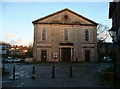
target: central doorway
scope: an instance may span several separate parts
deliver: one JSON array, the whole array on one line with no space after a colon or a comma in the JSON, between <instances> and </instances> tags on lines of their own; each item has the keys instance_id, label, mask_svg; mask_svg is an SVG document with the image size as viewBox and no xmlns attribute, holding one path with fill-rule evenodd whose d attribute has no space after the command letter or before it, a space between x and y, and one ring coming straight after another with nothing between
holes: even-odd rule
<instances>
[{"instance_id":1,"label":"central doorway","mask_svg":"<svg viewBox=\"0 0 120 89\"><path fill-rule=\"evenodd\" d=\"M85 62L89 62L90 60L90 51L85 51Z\"/></svg>"},{"instance_id":2,"label":"central doorway","mask_svg":"<svg viewBox=\"0 0 120 89\"><path fill-rule=\"evenodd\" d=\"M47 61L47 51L41 51L41 60L42 62Z\"/></svg>"},{"instance_id":3,"label":"central doorway","mask_svg":"<svg viewBox=\"0 0 120 89\"><path fill-rule=\"evenodd\" d=\"M71 48L62 48L62 61L65 62L70 62L71 60Z\"/></svg>"}]
</instances>

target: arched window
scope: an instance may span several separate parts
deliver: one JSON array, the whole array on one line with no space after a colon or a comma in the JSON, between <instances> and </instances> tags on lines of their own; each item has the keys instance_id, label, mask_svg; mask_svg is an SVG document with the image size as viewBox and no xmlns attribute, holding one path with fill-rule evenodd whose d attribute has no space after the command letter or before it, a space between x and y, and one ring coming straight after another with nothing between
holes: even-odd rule
<instances>
[{"instance_id":1,"label":"arched window","mask_svg":"<svg viewBox=\"0 0 120 89\"><path fill-rule=\"evenodd\" d=\"M64 41L68 41L68 30L66 29L64 29Z\"/></svg>"},{"instance_id":2,"label":"arched window","mask_svg":"<svg viewBox=\"0 0 120 89\"><path fill-rule=\"evenodd\" d=\"M46 28L42 29L42 40L46 40L46 29L44 29Z\"/></svg>"},{"instance_id":3,"label":"arched window","mask_svg":"<svg viewBox=\"0 0 120 89\"><path fill-rule=\"evenodd\" d=\"M86 28L85 33L85 41L89 41L89 32Z\"/></svg>"}]
</instances>

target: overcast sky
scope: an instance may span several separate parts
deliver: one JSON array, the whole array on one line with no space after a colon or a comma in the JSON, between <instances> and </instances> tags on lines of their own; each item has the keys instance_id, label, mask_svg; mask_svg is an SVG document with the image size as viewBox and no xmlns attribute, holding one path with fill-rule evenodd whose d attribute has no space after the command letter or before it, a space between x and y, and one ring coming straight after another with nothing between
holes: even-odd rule
<instances>
[{"instance_id":1,"label":"overcast sky","mask_svg":"<svg viewBox=\"0 0 120 89\"><path fill-rule=\"evenodd\" d=\"M27 45L32 42L33 42L33 32L34 30L32 22L33 21L40 18L53 13L57 11L61 10L65 8L71 9L73 11L85 17L98 23L100 23L106 25L110 28L111 28L112 24L111 20L108 18L109 8L109 2L2 2L1 4L0 2L0 6L2 6L2 26L0 26L0 34L0 41L3 41L8 42L12 44L23 45ZM111 41L111 39L107 39L107 41Z\"/></svg>"}]
</instances>

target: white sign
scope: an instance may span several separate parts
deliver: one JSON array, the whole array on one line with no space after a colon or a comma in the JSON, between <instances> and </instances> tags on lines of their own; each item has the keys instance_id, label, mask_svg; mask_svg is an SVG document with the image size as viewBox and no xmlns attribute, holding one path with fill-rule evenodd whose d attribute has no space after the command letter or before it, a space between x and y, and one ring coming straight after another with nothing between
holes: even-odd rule
<instances>
[{"instance_id":1,"label":"white sign","mask_svg":"<svg viewBox=\"0 0 120 89\"><path fill-rule=\"evenodd\" d=\"M58 58L58 54L57 53L53 53L53 58L56 59Z\"/></svg>"}]
</instances>

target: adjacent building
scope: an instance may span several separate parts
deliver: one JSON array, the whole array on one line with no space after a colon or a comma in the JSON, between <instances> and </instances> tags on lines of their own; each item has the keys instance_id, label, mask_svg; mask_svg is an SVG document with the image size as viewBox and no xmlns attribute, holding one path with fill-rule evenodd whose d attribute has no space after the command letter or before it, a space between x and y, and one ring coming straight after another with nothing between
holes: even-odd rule
<instances>
[{"instance_id":1,"label":"adjacent building","mask_svg":"<svg viewBox=\"0 0 120 89\"><path fill-rule=\"evenodd\" d=\"M120 80L120 1L118 2L110 2L109 9L109 18L112 19L112 28L110 28L116 31L115 43L117 46L116 50L117 52L116 51L117 57L116 55L117 59L117 63L116 61L117 65L117 69L118 77ZM112 0L114 1L116 0Z\"/></svg>"},{"instance_id":2,"label":"adjacent building","mask_svg":"<svg viewBox=\"0 0 120 89\"><path fill-rule=\"evenodd\" d=\"M0 43L0 54L2 58L4 54L5 55L7 52L7 45L6 47L5 43Z\"/></svg>"},{"instance_id":3,"label":"adjacent building","mask_svg":"<svg viewBox=\"0 0 120 89\"><path fill-rule=\"evenodd\" d=\"M1 42L0 43L0 57L2 58L6 58L8 51L9 51L10 45L9 43Z\"/></svg>"},{"instance_id":4,"label":"adjacent building","mask_svg":"<svg viewBox=\"0 0 120 89\"><path fill-rule=\"evenodd\" d=\"M33 51L33 55L34 61L45 62L43 61L52 62L91 62L98 61L97 58L97 33L96 26L99 25L95 22L89 19L78 14L77 13L66 8L62 10L44 17L39 19L32 22L34 26L34 38Z\"/></svg>"}]
</instances>

